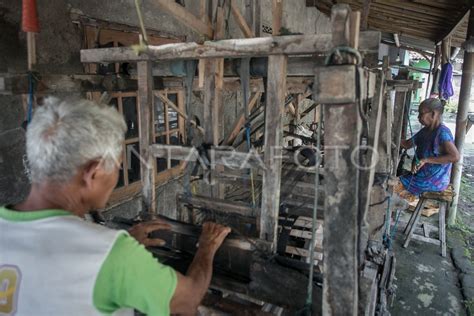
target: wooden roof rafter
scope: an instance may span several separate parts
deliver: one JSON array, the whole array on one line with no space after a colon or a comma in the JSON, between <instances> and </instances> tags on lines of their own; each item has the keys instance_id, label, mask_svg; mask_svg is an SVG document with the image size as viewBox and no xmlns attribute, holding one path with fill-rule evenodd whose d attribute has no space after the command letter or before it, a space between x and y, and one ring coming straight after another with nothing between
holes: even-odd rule
<instances>
[{"instance_id":1,"label":"wooden roof rafter","mask_svg":"<svg viewBox=\"0 0 474 316\"><path fill-rule=\"evenodd\" d=\"M353 10L359 10L363 11L368 8L367 19L367 23L368 29L378 30L393 34L398 34L421 39L428 40L432 43L433 47L444 39L450 36L452 46L459 47L464 41L467 28L467 20L465 17L470 8L472 1L460 0L306 0L307 6L315 6L321 11L326 14L330 12L332 5L336 3L345 3L350 5Z\"/></svg>"}]
</instances>

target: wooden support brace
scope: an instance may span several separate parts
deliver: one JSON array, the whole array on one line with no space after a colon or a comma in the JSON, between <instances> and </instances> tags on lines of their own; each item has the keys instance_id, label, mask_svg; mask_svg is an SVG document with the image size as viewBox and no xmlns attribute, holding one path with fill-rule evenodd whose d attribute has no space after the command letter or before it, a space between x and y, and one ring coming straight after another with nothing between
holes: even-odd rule
<instances>
[{"instance_id":1,"label":"wooden support brace","mask_svg":"<svg viewBox=\"0 0 474 316\"><path fill-rule=\"evenodd\" d=\"M205 131L201 126L197 126L197 123L193 120L189 119L188 115L181 109L175 104L160 92L159 91L154 94L170 107L180 115L183 119L188 120L190 121L191 125L195 126L203 135Z\"/></svg>"},{"instance_id":2,"label":"wooden support brace","mask_svg":"<svg viewBox=\"0 0 474 316\"><path fill-rule=\"evenodd\" d=\"M268 62L268 79L266 95L267 95L266 104L265 119L264 160L266 168L263 175L260 227L260 238L272 242L274 252L276 250L279 207L280 198L281 168L282 162L281 158L282 134L282 118L284 111L286 87L287 57L284 55L270 56Z\"/></svg>"},{"instance_id":3,"label":"wooden support brace","mask_svg":"<svg viewBox=\"0 0 474 316\"><path fill-rule=\"evenodd\" d=\"M155 180L155 168L154 170L155 160L151 154L149 148L153 141L152 133L154 126L152 119L153 108L153 89L152 82L153 79L151 71L152 66L150 61L142 61L138 63L138 82L139 86L138 90L139 110L139 135L140 155L143 159L140 166L142 186L142 193L145 210L152 214L156 214L156 194L154 186Z\"/></svg>"},{"instance_id":4,"label":"wooden support brace","mask_svg":"<svg viewBox=\"0 0 474 316\"><path fill-rule=\"evenodd\" d=\"M234 126L231 131L231 132L224 143L230 146L238 135L245 123L245 116L243 113L237 120L234 125ZM261 92L257 92L250 101L248 105L249 112L250 110L251 112L260 99L262 94Z\"/></svg>"},{"instance_id":5,"label":"wooden support brace","mask_svg":"<svg viewBox=\"0 0 474 316\"><path fill-rule=\"evenodd\" d=\"M192 42L168 44L157 46L148 46L144 52L138 55L133 49L125 47L91 49L81 50L81 62L88 63L137 61L142 60L168 60L214 58L220 57L227 58L264 57L264 56L285 54L286 55L303 55L329 52L332 48L331 42L332 38L331 34L315 34L313 35L296 35L265 37L242 39L231 39L216 41L207 41L203 44L191 43ZM381 37L380 32L371 31L367 31L360 34L359 39L359 50L363 53L374 53L378 52L378 47Z\"/></svg>"},{"instance_id":6,"label":"wooden support brace","mask_svg":"<svg viewBox=\"0 0 474 316\"><path fill-rule=\"evenodd\" d=\"M154 0L165 12L169 14L185 25L191 28L198 33L212 39L213 33L213 29L209 22L205 22L201 19L195 16L182 6L178 4L174 1L168 0Z\"/></svg>"},{"instance_id":7,"label":"wooden support brace","mask_svg":"<svg viewBox=\"0 0 474 316\"><path fill-rule=\"evenodd\" d=\"M234 17L239 27L246 38L250 38L255 37L254 33L247 23L245 19L240 12L240 11L235 2L235 0L231 0L231 10Z\"/></svg>"}]
</instances>

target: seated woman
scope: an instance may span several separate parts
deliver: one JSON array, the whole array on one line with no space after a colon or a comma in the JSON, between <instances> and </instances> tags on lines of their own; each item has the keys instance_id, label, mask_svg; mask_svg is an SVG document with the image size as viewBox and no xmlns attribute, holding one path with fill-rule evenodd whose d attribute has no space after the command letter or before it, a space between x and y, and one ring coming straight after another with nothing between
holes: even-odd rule
<instances>
[{"instance_id":1,"label":"seated woman","mask_svg":"<svg viewBox=\"0 0 474 316\"><path fill-rule=\"evenodd\" d=\"M419 196L422 192L438 192L443 191L449 186L452 163L456 162L460 159L460 155L454 144L452 134L448 127L442 123L442 116L444 107L441 101L435 98L430 98L425 100L420 104L418 118L423 128L410 139L401 141L401 146L406 149L415 148L415 156L412 166L412 174L400 177L400 185L396 192L407 191L400 194L403 198L409 195Z\"/></svg>"}]
</instances>

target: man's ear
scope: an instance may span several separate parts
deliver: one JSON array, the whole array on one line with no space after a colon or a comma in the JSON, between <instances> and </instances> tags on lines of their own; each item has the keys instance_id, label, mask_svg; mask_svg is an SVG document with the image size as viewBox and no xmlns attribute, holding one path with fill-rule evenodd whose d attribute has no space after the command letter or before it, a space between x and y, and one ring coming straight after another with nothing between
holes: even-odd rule
<instances>
[{"instance_id":1,"label":"man's ear","mask_svg":"<svg viewBox=\"0 0 474 316\"><path fill-rule=\"evenodd\" d=\"M94 161L96 160L92 161L91 161L85 165L82 171L82 181L86 187L92 187L93 183L97 176L100 168L100 161Z\"/></svg>"}]
</instances>

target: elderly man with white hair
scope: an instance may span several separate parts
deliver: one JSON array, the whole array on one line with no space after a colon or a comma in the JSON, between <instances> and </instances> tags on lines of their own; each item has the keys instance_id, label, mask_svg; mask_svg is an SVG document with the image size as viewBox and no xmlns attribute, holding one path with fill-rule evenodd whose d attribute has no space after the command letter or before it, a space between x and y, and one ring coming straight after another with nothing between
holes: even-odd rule
<instances>
[{"instance_id":1,"label":"elderly man with white hair","mask_svg":"<svg viewBox=\"0 0 474 316\"><path fill-rule=\"evenodd\" d=\"M126 126L122 117L114 108L84 100L74 101L63 101L51 97L37 110L32 121L28 127L26 148L31 182L31 191L26 200L19 204L0 207L0 315L74 315L133 314L133 308L149 315L188 314L195 312L210 283L214 255L231 229L214 223L204 223L197 253L185 276L160 263L140 244L125 231L117 231L84 221L83 217L91 210L104 208L108 199L118 180L120 160ZM154 222L154 228L166 228L166 224Z\"/></svg>"}]
</instances>

